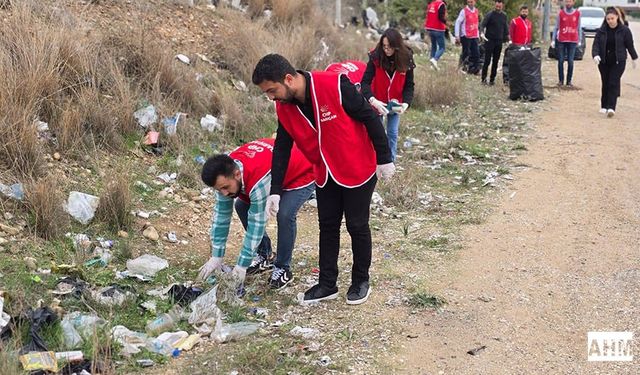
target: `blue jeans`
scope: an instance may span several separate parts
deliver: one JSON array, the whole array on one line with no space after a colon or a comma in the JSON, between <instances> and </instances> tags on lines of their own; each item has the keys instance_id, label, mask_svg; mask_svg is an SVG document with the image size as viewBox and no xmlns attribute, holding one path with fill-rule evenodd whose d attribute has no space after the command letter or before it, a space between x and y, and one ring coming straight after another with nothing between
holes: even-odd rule
<instances>
[{"instance_id":1,"label":"blue jeans","mask_svg":"<svg viewBox=\"0 0 640 375\"><path fill-rule=\"evenodd\" d=\"M395 161L397 153L397 142L399 130L400 115L395 113L390 113L386 116L387 118L386 130L388 141L389 147L391 151L392 161Z\"/></svg>"},{"instance_id":2,"label":"blue jeans","mask_svg":"<svg viewBox=\"0 0 640 375\"><path fill-rule=\"evenodd\" d=\"M307 201L315 189L315 184L311 183L309 186L295 190L287 191L283 191L280 201L277 217L278 237L277 252L275 262L275 267L289 269L293 249L297 232L297 214L302 205ZM239 199L235 199L235 209L245 230L247 225L248 212L250 205ZM265 231L265 233L257 249L257 253L265 257L270 257L272 250L271 241Z\"/></svg>"},{"instance_id":3,"label":"blue jeans","mask_svg":"<svg viewBox=\"0 0 640 375\"><path fill-rule=\"evenodd\" d=\"M573 42L557 42L558 69L559 81L560 83L564 83L564 65L565 55L568 63L567 76L566 84L570 84L572 80L573 71L574 63L574 58L577 46L577 43Z\"/></svg>"},{"instance_id":4,"label":"blue jeans","mask_svg":"<svg viewBox=\"0 0 640 375\"><path fill-rule=\"evenodd\" d=\"M429 34L431 42L431 52L430 56L436 60L439 60L442 55L444 54L445 50L445 31L427 30Z\"/></svg>"}]
</instances>

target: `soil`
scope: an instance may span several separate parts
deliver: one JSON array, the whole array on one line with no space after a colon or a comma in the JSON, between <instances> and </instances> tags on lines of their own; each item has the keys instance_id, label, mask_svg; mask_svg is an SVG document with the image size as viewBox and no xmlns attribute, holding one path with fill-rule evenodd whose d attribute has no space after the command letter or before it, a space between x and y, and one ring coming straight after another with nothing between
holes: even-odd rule
<instances>
[{"instance_id":1,"label":"soil","mask_svg":"<svg viewBox=\"0 0 640 375\"><path fill-rule=\"evenodd\" d=\"M622 80L622 93L615 116L609 119L599 113L600 76L592 60L589 40L585 60L576 62L574 76L575 90L564 90L548 99L538 121L533 139L519 161L531 167L515 175L515 182L498 198L494 211L483 224L468 227L462 232L463 244L457 258L450 265L436 269L430 288L437 295L444 296L449 302L437 315L410 315L405 325L417 338L404 338L403 348L393 360L404 374L533 374L640 373L640 359L630 362L587 362L587 331L634 331L640 327L640 269L637 244L640 238L640 201L637 197L637 187L640 183L640 165L637 160L640 131L637 125L640 71L632 68L629 59ZM545 87L557 81L556 60L544 62ZM633 34L640 35L640 24L632 23ZM466 351L484 347L473 356Z\"/></svg>"}]
</instances>

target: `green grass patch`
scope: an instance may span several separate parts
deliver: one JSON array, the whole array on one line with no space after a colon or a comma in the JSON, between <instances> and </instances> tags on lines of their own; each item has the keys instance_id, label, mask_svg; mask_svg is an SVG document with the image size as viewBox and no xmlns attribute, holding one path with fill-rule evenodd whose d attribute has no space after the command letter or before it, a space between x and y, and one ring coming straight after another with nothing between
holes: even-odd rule
<instances>
[{"instance_id":1,"label":"green grass patch","mask_svg":"<svg viewBox=\"0 0 640 375\"><path fill-rule=\"evenodd\" d=\"M418 291L410 295L409 300L409 305L416 308L429 308L438 309L442 307L446 304L446 300L443 298L426 292Z\"/></svg>"}]
</instances>

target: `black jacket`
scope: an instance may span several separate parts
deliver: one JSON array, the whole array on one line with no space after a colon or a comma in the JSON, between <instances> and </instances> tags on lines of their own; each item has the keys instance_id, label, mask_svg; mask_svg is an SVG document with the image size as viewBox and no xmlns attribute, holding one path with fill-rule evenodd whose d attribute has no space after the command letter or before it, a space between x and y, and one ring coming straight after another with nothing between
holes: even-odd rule
<instances>
[{"instance_id":1,"label":"black jacket","mask_svg":"<svg viewBox=\"0 0 640 375\"><path fill-rule=\"evenodd\" d=\"M634 61L639 57L634 47L632 34L629 28L621 24L615 29L615 44L617 62L626 61L627 57L627 50ZM600 56L602 63L604 63L606 58L607 31L609 27L606 21L596 32L596 33L592 48L592 57Z\"/></svg>"},{"instance_id":2,"label":"black jacket","mask_svg":"<svg viewBox=\"0 0 640 375\"><path fill-rule=\"evenodd\" d=\"M480 26L481 33L484 30L485 37L489 40L497 41L502 42L507 42L509 39L509 32L507 16L504 12L499 12L492 10L485 15Z\"/></svg>"}]
</instances>

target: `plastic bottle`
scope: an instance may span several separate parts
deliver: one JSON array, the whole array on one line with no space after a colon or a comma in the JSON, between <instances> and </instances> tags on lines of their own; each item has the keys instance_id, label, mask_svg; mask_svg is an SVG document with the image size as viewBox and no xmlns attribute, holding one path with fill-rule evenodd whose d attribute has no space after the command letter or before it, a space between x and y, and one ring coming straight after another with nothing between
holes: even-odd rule
<instances>
[{"instance_id":1,"label":"plastic bottle","mask_svg":"<svg viewBox=\"0 0 640 375\"><path fill-rule=\"evenodd\" d=\"M165 332L169 330L175 326L181 319L183 314L183 310L177 305L170 310L166 313L158 315L154 320L149 322L146 327L146 330L150 335L154 335Z\"/></svg>"},{"instance_id":2,"label":"plastic bottle","mask_svg":"<svg viewBox=\"0 0 640 375\"><path fill-rule=\"evenodd\" d=\"M168 357L170 356L174 358L180 356L181 350L173 347L168 343L160 340L154 339L147 344L147 349L151 352L163 355Z\"/></svg>"}]
</instances>

